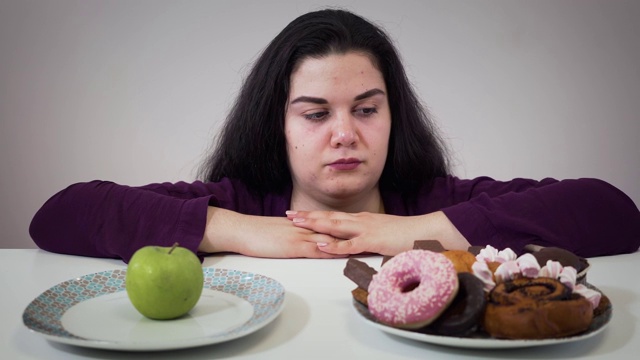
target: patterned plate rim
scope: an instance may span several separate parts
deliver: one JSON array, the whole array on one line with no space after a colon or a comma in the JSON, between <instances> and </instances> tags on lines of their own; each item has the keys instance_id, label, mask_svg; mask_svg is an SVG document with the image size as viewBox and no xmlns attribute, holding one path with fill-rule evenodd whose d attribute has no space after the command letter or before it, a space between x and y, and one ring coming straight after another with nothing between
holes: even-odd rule
<instances>
[{"instance_id":1,"label":"patterned plate rim","mask_svg":"<svg viewBox=\"0 0 640 360\"><path fill-rule=\"evenodd\" d=\"M253 316L243 324L225 333L185 341L156 343L152 342L131 344L126 342L110 341L83 338L72 334L65 330L61 320L65 312L78 303L104 295L125 291L125 281L126 269L109 270L88 274L62 282L48 289L32 300L22 313L23 324L30 330L50 340L73 345L96 348L122 350L167 350L213 344L238 338L259 330L275 319L282 312L285 294L285 289L278 281L266 276L239 270L209 267L204 267L204 288L228 293L243 299L251 304L254 310Z\"/></svg>"}]
</instances>

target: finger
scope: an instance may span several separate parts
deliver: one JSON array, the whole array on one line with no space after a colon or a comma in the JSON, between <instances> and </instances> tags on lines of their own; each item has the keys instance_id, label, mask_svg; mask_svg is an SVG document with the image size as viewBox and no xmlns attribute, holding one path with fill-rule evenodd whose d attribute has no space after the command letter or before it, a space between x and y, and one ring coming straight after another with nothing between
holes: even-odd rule
<instances>
[{"instance_id":1,"label":"finger","mask_svg":"<svg viewBox=\"0 0 640 360\"><path fill-rule=\"evenodd\" d=\"M317 233L314 232L306 238L305 237L305 241L307 241L321 247L326 246L329 244L337 242L344 241L344 239L335 237L335 236L329 234Z\"/></svg>"},{"instance_id":2,"label":"finger","mask_svg":"<svg viewBox=\"0 0 640 360\"><path fill-rule=\"evenodd\" d=\"M306 256L309 258L324 258L328 259L335 258L343 258L349 255L347 254L336 254L329 252L322 251L322 246L326 246L327 243L319 243L309 242L309 254Z\"/></svg>"},{"instance_id":3,"label":"finger","mask_svg":"<svg viewBox=\"0 0 640 360\"><path fill-rule=\"evenodd\" d=\"M348 239L358 235L363 232L362 225L356 222L350 220L334 218L322 218L318 219L312 218L299 218L297 217L291 220L294 226L302 228L323 234L330 235L339 239Z\"/></svg>"},{"instance_id":4,"label":"finger","mask_svg":"<svg viewBox=\"0 0 640 360\"><path fill-rule=\"evenodd\" d=\"M322 244L318 244L318 249L323 252L338 255L345 255L358 254L364 251L358 247L357 237L353 239L350 239L331 242Z\"/></svg>"},{"instance_id":5,"label":"finger","mask_svg":"<svg viewBox=\"0 0 640 360\"><path fill-rule=\"evenodd\" d=\"M321 251L316 242L304 240L299 240L295 241L291 241L285 248L277 247L272 249L271 255L266 257L283 258L327 258L325 259L334 258L340 258L344 256L340 254L333 254Z\"/></svg>"},{"instance_id":6,"label":"finger","mask_svg":"<svg viewBox=\"0 0 640 360\"><path fill-rule=\"evenodd\" d=\"M354 215L348 213L335 211L311 211L289 210L285 212L288 219L300 218L327 219L348 219Z\"/></svg>"},{"instance_id":7,"label":"finger","mask_svg":"<svg viewBox=\"0 0 640 360\"><path fill-rule=\"evenodd\" d=\"M303 251L302 257L313 258L343 258L347 255L339 254L334 254L322 251L319 248L328 244L342 241L334 236L309 231L292 244L292 249L297 247ZM292 257L298 257L299 255Z\"/></svg>"}]
</instances>

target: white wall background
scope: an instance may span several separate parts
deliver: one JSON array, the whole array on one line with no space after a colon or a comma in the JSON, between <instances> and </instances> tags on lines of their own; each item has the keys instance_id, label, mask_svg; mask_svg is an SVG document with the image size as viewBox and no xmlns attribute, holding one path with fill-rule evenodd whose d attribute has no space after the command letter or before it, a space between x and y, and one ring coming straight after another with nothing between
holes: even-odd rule
<instances>
[{"instance_id":1,"label":"white wall background","mask_svg":"<svg viewBox=\"0 0 640 360\"><path fill-rule=\"evenodd\" d=\"M101 178L131 185L165 181L194 180L195 172L248 67L260 50L292 19L305 12L333 4L350 9L382 25L397 42L411 78L454 150L457 174L462 177L489 175L497 179L553 177L557 178L598 177L615 184L640 204L640 1L607 0L519 1L513 0L441 1L284 1L0 0L0 248L34 248L27 231L32 216L44 201L68 184Z\"/></svg>"}]
</instances>

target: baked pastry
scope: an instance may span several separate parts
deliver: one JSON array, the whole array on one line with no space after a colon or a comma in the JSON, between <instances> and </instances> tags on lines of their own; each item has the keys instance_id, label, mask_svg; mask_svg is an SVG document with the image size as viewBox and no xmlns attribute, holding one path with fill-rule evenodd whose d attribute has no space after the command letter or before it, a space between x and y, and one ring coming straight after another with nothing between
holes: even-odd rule
<instances>
[{"instance_id":1,"label":"baked pastry","mask_svg":"<svg viewBox=\"0 0 640 360\"><path fill-rule=\"evenodd\" d=\"M349 258L343 271L344 275L355 283L358 287L352 290L352 295L355 300L368 307L368 288L373 276L378 272L367 264L354 258Z\"/></svg>"},{"instance_id":2,"label":"baked pastry","mask_svg":"<svg viewBox=\"0 0 640 360\"><path fill-rule=\"evenodd\" d=\"M348 259L345 267L343 271L343 274L361 288L367 291L370 283L374 275L378 272L367 264L361 261L354 258Z\"/></svg>"},{"instance_id":3,"label":"baked pastry","mask_svg":"<svg viewBox=\"0 0 640 360\"><path fill-rule=\"evenodd\" d=\"M476 257L471 253L467 251L463 250L446 250L441 253L444 255L454 264L454 267L458 273L472 273L472 266L476 261Z\"/></svg>"},{"instance_id":4,"label":"baked pastry","mask_svg":"<svg viewBox=\"0 0 640 360\"><path fill-rule=\"evenodd\" d=\"M469 272L458 272L459 287L458 292L452 303L448 307L426 330L430 333L449 336L465 336L476 330L482 318L486 303L486 297L482 281Z\"/></svg>"},{"instance_id":5,"label":"baked pastry","mask_svg":"<svg viewBox=\"0 0 640 360\"><path fill-rule=\"evenodd\" d=\"M510 339L533 339L556 338L574 335L583 332L588 329L593 317L593 309L591 303L581 295L574 293L557 279L542 277L533 279L523 277L497 284L489 294L483 320L483 327L492 337Z\"/></svg>"},{"instance_id":6,"label":"baked pastry","mask_svg":"<svg viewBox=\"0 0 640 360\"><path fill-rule=\"evenodd\" d=\"M434 321L448 306L454 298L458 290L458 277L452 263L443 254L425 250L409 250L395 256L382 266L379 272L374 275L369 287L368 306L371 313L377 320L390 326L408 329L416 329L427 325Z\"/></svg>"},{"instance_id":7,"label":"baked pastry","mask_svg":"<svg viewBox=\"0 0 640 360\"><path fill-rule=\"evenodd\" d=\"M352 290L352 295L354 299L366 307L368 307L368 300L367 302L368 295L368 291L362 288L358 287Z\"/></svg>"}]
</instances>

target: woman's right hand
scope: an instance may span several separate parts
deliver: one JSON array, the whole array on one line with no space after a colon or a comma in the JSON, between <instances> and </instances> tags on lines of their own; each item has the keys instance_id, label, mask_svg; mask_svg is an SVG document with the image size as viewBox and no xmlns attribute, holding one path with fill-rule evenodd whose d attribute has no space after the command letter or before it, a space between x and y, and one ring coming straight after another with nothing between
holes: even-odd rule
<instances>
[{"instance_id":1,"label":"woman's right hand","mask_svg":"<svg viewBox=\"0 0 640 360\"><path fill-rule=\"evenodd\" d=\"M314 231L295 226L285 217L272 217L247 215L224 209L210 206L207 212L207 223L204 236L198 250L207 253L230 252L237 253L248 256L272 258L341 258L347 256L327 253L319 250L316 243L334 240L328 235L316 233Z\"/></svg>"}]
</instances>

